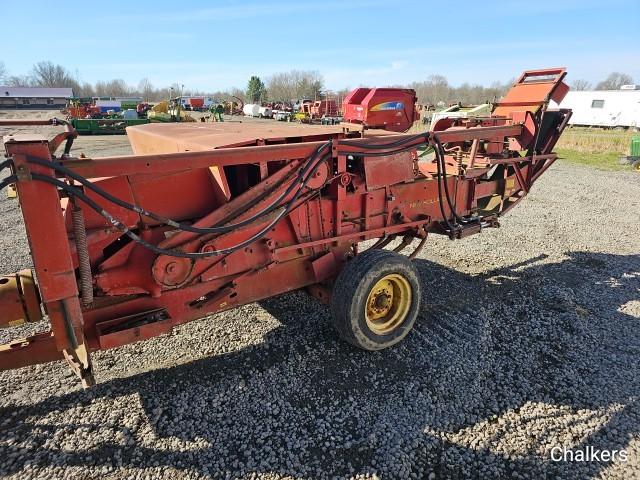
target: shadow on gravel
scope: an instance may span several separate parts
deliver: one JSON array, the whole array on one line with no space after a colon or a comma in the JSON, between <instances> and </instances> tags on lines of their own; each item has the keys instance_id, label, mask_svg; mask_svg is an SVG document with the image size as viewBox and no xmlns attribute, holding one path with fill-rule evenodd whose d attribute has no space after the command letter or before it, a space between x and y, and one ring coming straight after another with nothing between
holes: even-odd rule
<instances>
[{"instance_id":1,"label":"shadow on gravel","mask_svg":"<svg viewBox=\"0 0 640 480\"><path fill-rule=\"evenodd\" d=\"M610 462L553 462L548 455L551 447L559 445L578 450L588 447L620 451L640 434L640 318L626 313L628 301L638 301L640 288L640 256L571 252L561 263L549 263L542 257L474 277L426 260L416 260L424 286L424 309L412 334L398 347L378 353L362 352L338 341L326 320L328 310L300 292L262 302L262 306L284 324L269 333L261 345L163 370L156 370L98 385L94 390L49 398L32 406L0 410L2 474L18 473L26 464L131 467L167 466L204 474L266 472L308 477L323 471L328 476L377 471L385 478L405 478L410 472L421 478L434 470L438 478L512 478L513 471L535 478L590 478L601 474ZM113 417L108 402L118 398L131 402L130 417ZM86 432L101 432L102 437L89 448L82 444ZM63 413L74 419L63 425L53 425L47 416ZM83 420L82 409L92 409L91 420ZM66 441L74 447L60 449ZM102 401L106 407L94 409Z\"/></svg>"}]
</instances>

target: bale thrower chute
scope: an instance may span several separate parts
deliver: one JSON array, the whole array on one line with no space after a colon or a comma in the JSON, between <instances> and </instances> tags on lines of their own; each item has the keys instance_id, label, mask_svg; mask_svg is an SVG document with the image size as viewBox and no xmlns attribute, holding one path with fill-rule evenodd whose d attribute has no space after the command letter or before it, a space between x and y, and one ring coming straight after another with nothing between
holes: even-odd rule
<instances>
[{"instance_id":1,"label":"bale thrower chute","mask_svg":"<svg viewBox=\"0 0 640 480\"><path fill-rule=\"evenodd\" d=\"M306 288L312 295L331 306L333 321L341 337L360 348L374 350L394 345L408 334L420 310L421 288L411 259L422 249L430 232L460 239L498 225L498 218L519 202L557 157L552 151L570 116L570 111L547 109L550 99L559 102L567 91L564 68L525 72L488 117L441 119L431 132L404 134L366 129L366 137L339 127L272 124L151 124L127 129L135 155L97 158L74 157L69 154L74 132L70 128L51 141L39 136L8 136L3 139L7 158L0 166L12 170L1 186L15 182L31 249L35 278L30 271L0 278L0 326L9 327L48 316L51 330L0 346L0 370L65 359L87 386L93 382L90 352L124 345L168 332L176 325L295 289ZM358 251L359 242L377 240L367 251ZM418 244L408 258L398 253L412 244ZM392 251L383 249L395 238L402 240ZM64 153L56 157L55 152L65 142Z\"/></svg>"}]
</instances>

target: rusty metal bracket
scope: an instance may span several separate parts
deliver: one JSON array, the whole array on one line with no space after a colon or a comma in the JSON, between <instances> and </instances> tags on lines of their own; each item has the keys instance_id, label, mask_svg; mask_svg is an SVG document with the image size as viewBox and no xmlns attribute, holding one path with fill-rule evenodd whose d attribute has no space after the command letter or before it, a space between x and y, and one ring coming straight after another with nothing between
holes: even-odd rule
<instances>
[{"instance_id":1,"label":"rusty metal bracket","mask_svg":"<svg viewBox=\"0 0 640 480\"><path fill-rule=\"evenodd\" d=\"M19 165L15 170L18 181L24 182L31 181L32 177L30 169L25 165Z\"/></svg>"},{"instance_id":2,"label":"rusty metal bracket","mask_svg":"<svg viewBox=\"0 0 640 480\"><path fill-rule=\"evenodd\" d=\"M514 163L513 165L515 173L516 176L521 188L525 193L525 194L529 192L530 188L530 186L526 181L520 167L517 163Z\"/></svg>"},{"instance_id":3,"label":"rusty metal bracket","mask_svg":"<svg viewBox=\"0 0 640 480\"><path fill-rule=\"evenodd\" d=\"M325 244L358 239L361 241L388 235L415 228L419 229L424 228L429 224L429 220L422 219L417 221L388 226L370 230L357 232L304 243L277 248L271 251L276 257L284 253Z\"/></svg>"}]
</instances>

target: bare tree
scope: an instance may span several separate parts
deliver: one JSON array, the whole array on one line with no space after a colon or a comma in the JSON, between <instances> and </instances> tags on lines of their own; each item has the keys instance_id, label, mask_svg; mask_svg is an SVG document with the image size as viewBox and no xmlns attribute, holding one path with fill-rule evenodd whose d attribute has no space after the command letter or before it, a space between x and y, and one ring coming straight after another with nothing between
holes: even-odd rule
<instances>
[{"instance_id":1,"label":"bare tree","mask_svg":"<svg viewBox=\"0 0 640 480\"><path fill-rule=\"evenodd\" d=\"M428 83L430 88L431 94L433 100L432 103L435 104L443 102L447 104L450 100L449 92L450 88L447 79L441 75L431 75L428 79Z\"/></svg>"},{"instance_id":2,"label":"bare tree","mask_svg":"<svg viewBox=\"0 0 640 480\"><path fill-rule=\"evenodd\" d=\"M143 98L143 100L149 102L154 93L154 89L148 78L144 78L139 81L138 87L138 91Z\"/></svg>"},{"instance_id":3,"label":"bare tree","mask_svg":"<svg viewBox=\"0 0 640 480\"><path fill-rule=\"evenodd\" d=\"M32 86L32 82L31 78L27 75L14 75L7 77L6 82L9 86L20 87L25 87Z\"/></svg>"},{"instance_id":4,"label":"bare tree","mask_svg":"<svg viewBox=\"0 0 640 480\"><path fill-rule=\"evenodd\" d=\"M305 71L291 70L293 71L277 73L271 76L267 80L267 91L269 99L273 101L291 101L306 98L315 100L321 98L324 81L322 75L317 71Z\"/></svg>"},{"instance_id":5,"label":"bare tree","mask_svg":"<svg viewBox=\"0 0 640 480\"><path fill-rule=\"evenodd\" d=\"M100 81L96 82L94 91L96 96L126 96L131 94L132 89L128 86L124 80L120 79L114 79L109 81Z\"/></svg>"},{"instance_id":6,"label":"bare tree","mask_svg":"<svg viewBox=\"0 0 640 480\"><path fill-rule=\"evenodd\" d=\"M622 85L629 84L633 84L633 79L630 75L618 72L613 72L603 81L599 82L596 87L596 90L615 90L619 89Z\"/></svg>"},{"instance_id":7,"label":"bare tree","mask_svg":"<svg viewBox=\"0 0 640 480\"><path fill-rule=\"evenodd\" d=\"M450 86L446 78L440 75L432 75L426 81L418 82L414 82L408 85L416 91L419 103L430 105L447 105L452 103L473 104L478 104L495 101L503 96L512 82L508 82L504 84L498 82L494 82L488 87L476 84L464 83L458 87Z\"/></svg>"},{"instance_id":8,"label":"bare tree","mask_svg":"<svg viewBox=\"0 0 640 480\"><path fill-rule=\"evenodd\" d=\"M131 89L126 83L123 79L115 79L108 82L108 87L111 92L111 96L125 96L130 95Z\"/></svg>"},{"instance_id":9,"label":"bare tree","mask_svg":"<svg viewBox=\"0 0 640 480\"><path fill-rule=\"evenodd\" d=\"M235 97L239 99L243 102L246 102L247 100L245 92L243 89L237 87L233 87L227 92L231 97Z\"/></svg>"},{"instance_id":10,"label":"bare tree","mask_svg":"<svg viewBox=\"0 0 640 480\"><path fill-rule=\"evenodd\" d=\"M44 87L72 87L74 83L77 85L77 81L75 79L65 68L60 65L56 65L49 61L41 61L33 66L31 74L32 80L35 86Z\"/></svg>"},{"instance_id":11,"label":"bare tree","mask_svg":"<svg viewBox=\"0 0 640 480\"><path fill-rule=\"evenodd\" d=\"M92 84L88 82L84 82L80 85L78 85L77 89L78 90L74 89L74 94L79 97L91 97L95 96L95 93L94 88Z\"/></svg>"},{"instance_id":12,"label":"bare tree","mask_svg":"<svg viewBox=\"0 0 640 480\"><path fill-rule=\"evenodd\" d=\"M267 80L267 92L268 90L270 100L277 101L290 101L295 98L296 90L295 82L289 72L272 74Z\"/></svg>"},{"instance_id":13,"label":"bare tree","mask_svg":"<svg viewBox=\"0 0 640 480\"><path fill-rule=\"evenodd\" d=\"M95 83L94 91L96 96L105 96L107 95L106 90L106 82L101 80L100 80Z\"/></svg>"},{"instance_id":14,"label":"bare tree","mask_svg":"<svg viewBox=\"0 0 640 480\"><path fill-rule=\"evenodd\" d=\"M5 62L0 61L0 83L4 84L8 75L8 71L4 63Z\"/></svg>"},{"instance_id":15,"label":"bare tree","mask_svg":"<svg viewBox=\"0 0 640 480\"><path fill-rule=\"evenodd\" d=\"M184 86L178 83L174 82L170 87L170 92L171 90L173 98L180 96L183 92Z\"/></svg>"},{"instance_id":16,"label":"bare tree","mask_svg":"<svg viewBox=\"0 0 640 480\"><path fill-rule=\"evenodd\" d=\"M426 81L420 82L414 82L409 86L415 90L419 100L422 103L436 105L439 103L445 103L449 102L451 89L446 78L441 75L431 75Z\"/></svg>"},{"instance_id":17,"label":"bare tree","mask_svg":"<svg viewBox=\"0 0 640 480\"><path fill-rule=\"evenodd\" d=\"M572 90L581 91L590 90L592 87L591 83L583 79L575 79L571 84L571 88Z\"/></svg>"}]
</instances>

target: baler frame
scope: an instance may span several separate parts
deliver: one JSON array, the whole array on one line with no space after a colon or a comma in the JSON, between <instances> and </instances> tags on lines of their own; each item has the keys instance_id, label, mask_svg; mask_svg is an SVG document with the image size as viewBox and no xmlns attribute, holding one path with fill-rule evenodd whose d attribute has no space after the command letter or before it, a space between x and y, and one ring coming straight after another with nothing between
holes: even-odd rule
<instances>
[{"instance_id":1,"label":"baler frame","mask_svg":"<svg viewBox=\"0 0 640 480\"><path fill-rule=\"evenodd\" d=\"M386 246L392 238L403 237L398 252L416 238L420 239L415 256L430 233L445 234L454 239L478 233L484 228L498 226L498 217L516 205L557 158L552 149L571 115L567 110L547 112L548 100L565 96L564 69L525 72L491 117L445 121L429 133L388 135L377 131L362 139L347 131L274 139L257 139L253 146L233 146L205 151L87 158L68 155L76 133L69 127L50 142L40 136L9 136L4 139L7 161L14 174L7 180L16 184L42 303L52 330L0 346L0 370L65 359L87 387L94 383L89 352L119 346L168 332L176 325L304 286L322 302L330 302L332 281L358 250L359 241L379 239L374 248ZM79 178L112 187L119 178L129 182L172 175L175 181L201 170L224 172L250 165L259 174L257 181L207 214L189 218L194 223L158 222L146 206L138 209L130 222L108 212L111 207L127 218L123 209L102 198ZM207 235L194 231L245 219L267 202L280 197L287 202L245 226ZM92 202L108 221L88 228ZM267 234L237 249L233 248L275 219ZM434 161L425 160L419 150L428 145L434 149ZM0 125L42 125L48 122L0 121ZM151 203L171 211L171 205L156 198ZM65 152L57 158L54 152L65 142ZM301 189L288 191L299 180ZM186 260L165 252L187 255Z\"/></svg>"}]
</instances>

